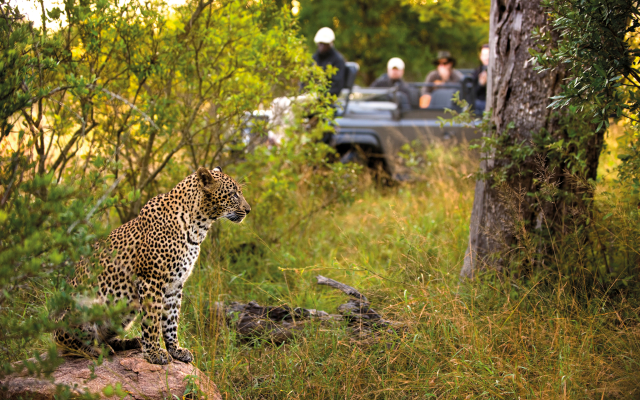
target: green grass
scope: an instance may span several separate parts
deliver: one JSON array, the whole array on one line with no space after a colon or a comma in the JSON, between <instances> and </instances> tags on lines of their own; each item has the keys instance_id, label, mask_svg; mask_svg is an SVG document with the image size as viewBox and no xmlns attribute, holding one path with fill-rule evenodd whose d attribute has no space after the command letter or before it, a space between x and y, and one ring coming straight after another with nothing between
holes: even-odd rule
<instances>
[{"instance_id":1,"label":"green grass","mask_svg":"<svg viewBox=\"0 0 640 400\"><path fill-rule=\"evenodd\" d=\"M186 285L179 334L182 345L194 351L197 366L208 373L227 399L541 399L640 399L640 300L633 280L625 286L614 276L613 284L572 286L581 279L557 276L572 270L579 276L590 274L586 247L573 239L557 243L559 264L526 279L492 273L472 282L460 282L459 273L466 247L475 180L469 175L477 169L478 158L461 147L437 145L418 155L417 181L378 189L363 175L354 180L353 195L342 197L308 182L322 172L315 168L289 169L301 175L293 179L283 171L276 182L250 175L244 192L254 211L240 226L226 221L216 224L204 243L198 265ZM216 301L256 301L264 305L288 305L332 311L347 298L339 292L314 283L318 273L359 288L385 318L399 322L398 330L369 337L355 337L343 326L308 324L293 340L278 346L262 341L247 344L217 319L211 304ZM637 268L638 212L621 191L610 188L610 178L600 185L594 217L611 254L610 262L614 268ZM27 322L30 313L42 312L47 289L34 283L22 302L9 311ZM10 358L42 352L51 339L47 336L34 346L12 342ZM137 326L129 335L139 335Z\"/></svg>"},{"instance_id":2,"label":"green grass","mask_svg":"<svg viewBox=\"0 0 640 400\"><path fill-rule=\"evenodd\" d=\"M467 176L477 168L477 158L461 149L437 146L426 152L421 181L380 190L362 183L353 202L332 204L315 212L308 202L309 194L303 186L292 192L297 206L281 210L261 209L261 204L252 204L254 211L242 226L225 223L218 225L203 248L199 264L187 285L181 325L181 340L195 352L198 366L209 373L226 398L249 399L301 398L310 399L413 399L417 398L502 399L575 398L579 399L640 398L640 302L631 294L607 295L594 289L590 294L570 289L562 279L515 281L492 275L471 283L460 283L458 275L466 247L474 181ZM354 338L343 328L309 324L294 340L279 346L261 342L243 345L226 326L215 322L210 304L215 301L257 301L264 305L286 304L332 311L346 299L341 293L314 283L318 273L359 288L372 302L372 307L403 326L395 333L386 333L370 338ZM250 203L255 196L250 183L244 191Z\"/></svg>"}]
</instances>

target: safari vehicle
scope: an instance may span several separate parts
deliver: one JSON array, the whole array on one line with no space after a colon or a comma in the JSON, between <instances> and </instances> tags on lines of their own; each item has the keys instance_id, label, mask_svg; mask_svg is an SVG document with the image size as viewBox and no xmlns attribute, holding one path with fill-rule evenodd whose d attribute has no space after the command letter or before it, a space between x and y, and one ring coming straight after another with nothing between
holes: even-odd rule
<instances>
[{"instance_id":1,"label":"safari vehicle","mask_svg":"<svg viewBox=\"0 0 640 400\"><path fill-rule=\"evenodd\" d=\"M358 63L347 62L347 88L343 90L338 104L335 132L331 144L335 147L343 162L353 161L366 165L376 171L383 172L392 178L401 180L406 176L398 155L403 146L415 142L426 144L434 140L469 140L479 137L473 126L447 123L442 126L439 117L450 119L453 115L446 113L444 109L461 110L452 100L456 92L470 104L475 104L475 92L471 75L472 70L460 70L465 76L464 82L434 86L429 107L424 109L419 108L420 88L434 84L418 83L408 83L413 91L410 99L411 109L402 110L396 88L362 88L354 85L356 75L359 69Z\"/></svg>"}]
</instances>

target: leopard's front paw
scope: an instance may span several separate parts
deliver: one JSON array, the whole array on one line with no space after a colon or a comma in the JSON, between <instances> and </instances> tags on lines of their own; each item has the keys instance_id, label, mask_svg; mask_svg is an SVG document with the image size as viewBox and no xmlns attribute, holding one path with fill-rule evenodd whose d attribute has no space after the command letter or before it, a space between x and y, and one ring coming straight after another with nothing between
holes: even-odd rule
<instances>
[{"instance_id":1,"label":"leopard's front paw","mask_svg":"<svg viewBox=\"0 0 640 400\"><path fill-rule=\"evenodd\" d=\"M172 358L166 350L159 348L157 349L153 349L147 350L143 352L144 357L149 363L163 365L169 364L172 360Z\"/></svg>"},{"instance_id":2,"label":"leopard's front paw","mask_svg":"<svg viewBox=\"0 0 640 400\"><path fill-rule=\"evenodd\" d=\"M193 361L193 356L191 352L187 349L178 347L174 348L169 348L169 353L176 359L186 363L189 363Z\"/></svg>"}]
</instances>

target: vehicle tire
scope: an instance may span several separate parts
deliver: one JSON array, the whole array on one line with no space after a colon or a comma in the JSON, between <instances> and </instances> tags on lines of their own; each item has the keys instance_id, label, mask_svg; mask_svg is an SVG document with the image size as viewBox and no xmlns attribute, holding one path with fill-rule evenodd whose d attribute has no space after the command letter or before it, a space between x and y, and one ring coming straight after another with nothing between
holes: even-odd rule
<instances>
[{"instance_id":1,"label":"vehicle tire","mask_svg":"<svg viewBox=\"0 0 640 400\"><path fill-rule=\"evenodd\" d=\"M351 148L345 153L340 157L340 162L344 164L349 163L354 163L360 165L364 167L368 167L368 157L364 153L364 152L359 149L355 148Z\"/></svg>"},{"instance_id":2,"label":"vehicle tire","mask_svg":"<svg viewBox=\"0 0 640 400\"><path fill-rule=\"evenodd\" d=\"M384 161L378 157L371 157L369 160L369 170L373 179L377 185L382 186L392 186L394 182L385 167Z\"/></svg>"}]
</instances>

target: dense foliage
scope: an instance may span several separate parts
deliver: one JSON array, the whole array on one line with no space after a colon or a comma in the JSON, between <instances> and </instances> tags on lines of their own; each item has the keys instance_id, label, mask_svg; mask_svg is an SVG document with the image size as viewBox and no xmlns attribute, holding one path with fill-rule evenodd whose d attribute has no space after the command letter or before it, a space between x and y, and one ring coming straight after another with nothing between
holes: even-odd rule
<instances>
[{"instance_id":1,"label":"dense foliage","mask_svg":"<svg viewBox=\"0 0 640 400\"><path fill-rule=\"evenodd\" d=\"M75 289L68 286L79 259L91 255L91 245L104 236L111 222L124 222L136 216L142 205L150 198L167 190L199 166L232 165L257 157L268 161L270 150L280 173L277 185L295 185L300 176L281 167L281 162L292 162L292 157L278 157L278 152L306 155L304 164L312 168L324 166L329 147L312 139L327 129L323 117L328 111L323 86L326 81L322 72L314 66L287 10L279 10L270 3L247 6L243 1L194 1L172 11L161 2L127 2L93 1L65 2L64 7L45 10L39 29L23 17L17 5L2 0L0 11L0 120L2 132L0 139L0 223L0 327L1 365L3 373L12 370L9 363L45 350L54 355L56 351L46 335L57 327L74 325L81 321L106 321L109 314L125 311L117 305L110 309L76 303L71 292L91 292L91 281ZM274 96L298 93L303 80L310 100L295 109L292 129L304 130L302 115L318 115L320 122L287 146L271 151L267 146L251 153L257 143L264 142L269 125L249 117L254 110L268 108ZM30 367L35 371L53 367L58 360L54 357ZM67 309L66 319L57 319ZM250 123L253 135L246 135Z\"/></svg>"},{"instance_id":2,"label":"dense foliage","mask_svg":"<svg viewBox=\"0 0 640 400\"><path fill-rule=\"evenodd\" d=\"M608 126L609 118L618 119L624 116L637 123L637 116L640 106L638 58L640 54L638 47L638 30L640 26L640 12L638 2L633 0L594 0L588 1L566 0L546 1L553 24L553 30L549 32L536 32L542 39L550 40L553 33L557 37L556 46L549 47L547 53L543 54L533 52L541 66L548 67L559 64L566 66L569 76L563 88L563 93L554 99L551 106L560 108L571 105L594 110L594 121L599 123L598 129Z\"/></svg>"},{"instance_id":3,"label":"dense foliage","mask_svg":"<svg viewBox=\"0 0 640 400\"><path fill-rule=\"evenodd\" d=\"M49 13L49 25L43 25L41 36L47 35L46 27L54 23L58 24L46 54L57 65L55 69L38 77L47 96L23 114L29 130L38 134L42 145L37 145L37 174L60 173L79 150L81 140L89 146L89 153L109 154L115 161L112 172L116 178L125 176L117 191L120 197L131 191L137 193L137 199L116 208L123 223L138 214L141 205L158 192L157 175L176 172L175 179L185 172L177 166L176 155L181 153L179 164L194 169L202 165L211 166L233 164L234 150L241 151L252 144L243 142L240 134L247 122L247 113L280 94L296 90L300 81L313 72L304 49L295 35L293 18L287 12L264 18L261 6L248 7L242 2L194 2L171 13L160 3L133 2L121 3L107 2L83 3ZM55 143L59 150L51 153L44 143L45 134L50 143ZM48 126L37 125L42 116L50 120Z\"/></svg>"},{"instance_id":4,"label":"dense foliage","mask_svg":"<svg viewBox=\"0 0 640 400\"><path fill-rule=\"evenodd\" d=\"M636 201L640 190L637 180L640 176L640 160L637 141L639 125L640 97L640 20L639 2L632 0L581 1L569 0L553 0L546 3L554 23L552 32L536 32L542 39L548 42L553 34L557 35L557 46L549 47L546 53L532 52L541 68L551 68L556 65L565 65L569 75L561 94L553 99L551 106L558 109L568 109L572 111L586 111L598 131L608 127L611 123L624 122L626 127L626 133L622 139L628 152L619 155L624 162L620 170L620 177L624 183L632 185Z\"/></svg>"},{"instance_id":5,"label":"dense foliage","mask_svg":"<svg viewBox=\"0 0 640 400\"><path fill-rule=\"evenodd\" d=\"M423 2L394 0L356 1L334 0L325 1L311 0L301 0L300 5L299 18L302 33L306 36L309 48L315 50L313 38L317 30L324 26L332 27L336 34L336 47L348 60L359 62L361 69L360 77L362 84L370 84L373 80L386 71L386 62L393 57L401 57L406 63L406 79L412 81L422 81L430 70L434 70L433 61L438 50L449 50L458 59L458 67L475 68L479 63L477 54L481 45L488 41L489 0L478 1L460 0L427 4Z\"/></svg>"},{"instance_id":6,"label":"dense foliage","mask_svg":"<svg viewBox=\"0 0 640 400\"><path fill-rule=\"evenodd\" d=\"M618 156L624 162L617 169L617 185L599 193L601 199L617 204L616 211L605 215L605 220L612 217L624 226L638 224L637 206L640 190L640 159L638 151L638 112L640 108L640 53L638 37L640 22L639 3L633 0L551 0L545 2L552 24L550 30L539 30L534 33L544 45L539 49L530 50L540 70L559 67L567 69L561 93L550 100L550 105L568 120L567 134L562 140L546 145L547 157L568 158L567 168L574 174L574 184L583 187L582 191L590 198L596 195L595 176L581 175L581 169L593 151L593 138L602 135L606 128L620 124L624 127L617 140L619 145ZM590 239L595 249L592 272L598 275L598 270L608 276L608 280L637 281L637 251L622 244L627 239L611 231L604 220L595 219L590 213L604 204L594 203L589 212L584 212L580 221L585 230L576 240ZM631 233L623 229L625 236Z\"/></svg>"}]
</instances>

